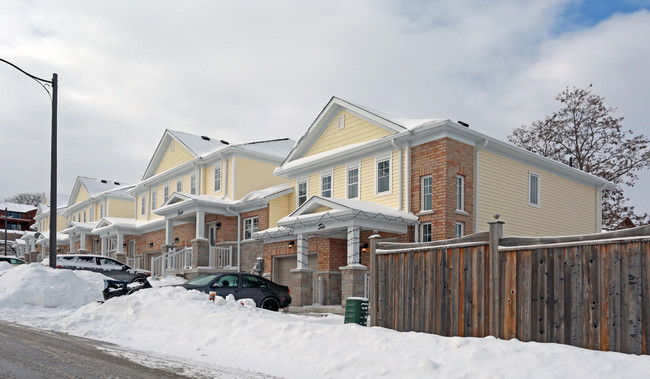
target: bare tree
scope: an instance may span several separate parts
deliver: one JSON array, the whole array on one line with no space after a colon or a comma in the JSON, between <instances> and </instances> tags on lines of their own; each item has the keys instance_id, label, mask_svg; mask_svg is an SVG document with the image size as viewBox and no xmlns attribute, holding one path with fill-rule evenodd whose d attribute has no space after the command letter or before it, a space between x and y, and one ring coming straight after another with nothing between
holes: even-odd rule
<instances>
[{"instance_id":1,"label":"bare tree","mask_svg":"<svg viewBox=\"0 0 650 379\"><path fill-rule=\"evenodd\" d=\"M47 198L45 193L20 193L8 197L3 200L6 202L21 204L26 204L36 206L38 206L38 204L46 202Z\"/></svg>"},{"instance_id":2,"label":"bare tree","mask_svg":"<svg viewBox=\"0 0 650 379\"><path fill-rule=\"evenodd\" d=\"M617 109L604 106L604 98L591 92L591 85L585 89L567 88L555 97L562 105L561 109L542 120L534 121L530 127L525 126L515 129L507 140L520 147L579 169L605 179L615 184L616 188L603 191L603 226L607 229L611 229L628 216L637 224L647 224L650 220L647 214L636 214L634 206L628 204L629 200L624 194L622 186L633 187L638 178L637 173L650 167L650 140L642 135L633 136L633 132L622 128L623 117L616 118L611 115Z\"/></svg>"}]
</instances>

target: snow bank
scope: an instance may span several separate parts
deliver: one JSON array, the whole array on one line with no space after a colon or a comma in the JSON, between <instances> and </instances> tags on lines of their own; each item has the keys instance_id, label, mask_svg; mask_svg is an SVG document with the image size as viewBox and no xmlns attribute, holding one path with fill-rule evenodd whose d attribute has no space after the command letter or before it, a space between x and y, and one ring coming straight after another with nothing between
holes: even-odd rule
<instances>
[{"instance_id":1,"label":"snow bank","mask_svg":"<svg viewBox=\"0 0 650 379\"><path fill-rule=\"evenodd\" d=\"M452 338L420 333L402 333L387 329L362 327L354 324L344 324L341 315L318 318L266 311L253 307L250 302L219 298L212 303L206 294L177 287L158 285L178 281L170 278L154 282L154 288L141 290L132 295L113 298L102 304L87 300L101 288L101 282L84 276L81 271L53 270L37 264L11 270L11 279L6 281L7 274L0 278L0 317L7 318L13 305L34 304L20 321L35 326L111 342L134 349L177 357L184 361L252 371L289 378L324 377L367 378L381 376L407 378L436 377L517 377L645 377L650 370L650 357L598 352L555 344L522 343L516 340L505 341L492 338ZM59 303L71 306L66 313L44 308L42 298L31 293L44 293L51 290ZM72 308L73 304L84 305Z\"/></svg>"},{"instance_id":2,"label":"snow bank","mask_svg":"<svg viewBox=\"0 0 650 379\"><path fill-rule=\"evenodd\" d=\"M54 269L41 264L23 264L6 271L0 278L0 307L19 308L25 306L56 307L65 308L78 308L90 302L102 299L103 281L106 277L100 274L87 271L77 271L62 269Z\"/></svg>"},{"instance_id":3,"label":"snow bank","mask_svg":"<svg viewBox=\"0 0 650 379\"><path fill-rule=\"evenodd\" d=\"M7 262L1 261L0 262L0 275L13 268L14 266Z\"/></svg>"}]
</instances>

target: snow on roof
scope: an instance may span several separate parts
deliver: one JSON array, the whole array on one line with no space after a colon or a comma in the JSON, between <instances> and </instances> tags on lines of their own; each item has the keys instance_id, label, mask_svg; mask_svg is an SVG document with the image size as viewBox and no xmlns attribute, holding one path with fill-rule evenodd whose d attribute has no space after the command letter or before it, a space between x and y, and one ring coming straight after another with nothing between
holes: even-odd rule
<instances>
[{"instance_id":1,"label":"snow on roof","mask_svg":"<svg viewBox=\"0 0 650 379\"><path fill-rule=\"evenodd\" d=\"M444 121L444 119L433 119L435 118L419 119L403 118L394 116L377 110L344 100L342 100L375 115L386 120L398 125L406 129L412 129L423 124Z\"/></svg>"},{"instance_id":2,"label":"snow on roof","mask_svg":"<svg viewBox=\"0 0 650 379\"><path fill-rule=\"evenodd\" d=\"M173 130L168 130L171 135L172 135L188 148L191 152L197 156L203 156L209 153L220 149L229 145L226 141L215 139L205 136L201 136Z\"/></svg>"},{"instance_id":3,"label":"snow on roof","mask_svg":"<svg viewBox=\"0 0 650 379\"><path fill-rule=\"evenodd\" d=\"M133 197L122 190L128 189L134 186L123 182L92 178L88 177L80 176L79 179L86 189L91 197L97 196L97 195L105 193L111 193L120 197L124 196Z\"/></svg>"},{"instance_id":4,"label":"snow on roof","mask_svg":"<svg viewBox=\"0 0 650 379\"><path fill-rule=\"evenodd\" d=\"M289 186L287 182L282 184L278 185L259 190L251 192L243 197L239 202L242 203L249 201L259 200L284 192L282 191L293 190L293 188Z\"/></svg>"},{"instance_id":5,"label":"snow on roof","mask_svg":"<svg viewBox=\"0 0 650 379\"><path fill-rule=\"evenodd\" d=\"M255 152L260 153L276 156L281 158L285 158L291 151L295 144L294 140L287 138L283 138L285 139L280 139L264 141L260 141L240 144L235 145L236 147Z\"/></svg>"},{"instance_id":6,"label":"snow on roof","mask_svg":"<svg viewBox=\"0 0 650 379\"><path fill-rule=\"evenodd\" d=\"M276 168L274 172L278 173L282 171L290 170L293 168L312 163L331 157L335 157L347 152L352 151L356 151L361 147L368 144L372 143L374 141L365 141L363 142L355 143L335 148L309 156L296 159L286 162L280 167Z\"/></svg>"},{"instance_id":7,"label":"snow on roof","mask_svg":"<svg viewBox=\"0 0 650 379\"><path fill-rule=\"evenodd\" d=\"M0 202L0 210L4 211L6 208L8 211L17 212L28 212L36 209L36 207L32 205L26 204L22 204L7 202Z\"/></svg>"}]
</instances>

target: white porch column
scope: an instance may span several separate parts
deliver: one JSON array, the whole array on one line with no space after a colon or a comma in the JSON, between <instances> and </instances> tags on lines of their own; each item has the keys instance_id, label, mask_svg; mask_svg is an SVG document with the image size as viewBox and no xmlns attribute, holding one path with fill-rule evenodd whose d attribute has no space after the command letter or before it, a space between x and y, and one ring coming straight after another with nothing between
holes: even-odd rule
<instances>
[{"instance_id":1,"label":"white porch column","mask_svg":"<svg viewBox=\"0 0 650 379\"><path fill-rule=\"evenodd\" d=\"M71 254L74 253L74 242L73 235L70 235L69 239L70 251Z\"/></svg>"},{"instance_id":2,"label":"white porch column","mask_svg":"<svg viewBox=\"0 0 650 379\"><path fill-rule=\"evenodd\" d=\"M80 250L86 250L85 241L86 243L86 236L84 232L80 233Z\"/></svg>"},{"instance_id":3,"label":"white porch column","mask_svg":"<svg viewBox=\"0 0 650 379\"><path fill-rule=\"evenodd\" d=\"M124 244L124 236L123 232L118 232L117 235L117 241L116 252L119 253L124 253L123 242Z\"/></svg>"},{"instance_id":4,"label":"white porch column","mask_svg":"<svg viewBox=\"0 0 650 379\"><path fill-rule=\"evenodd\" d=\"M101 255L107 255L107 237L101 237Z\"/></svg>"},{"instance_id":5,"label":"white porch column","mask_svg":"<svg viewBox=\"0 0 650 379\"><path fill-rule=\"evenodd\" d=\"M360 230L358 227L350 226L349 225L347 233L347 261L348 265L360 264Z\"/></svg>"},{"instance_id":6,"label":"white porch column","mask_svg":"<svg viewBox=\"0 0 650 379\"><path fill-rule=\"evenodd\" d=\"M196 234L195 238L198 239L205 239L205 212L200 210L199 209L196 213Z\"/></svg>"},{"instance_id":7,"label":"white porch column","mask_svg":"<svg viewBox=\"0 0 650 379\"><path fill-rule=\"evenodd\" d=\"M166 219L165 221L166 229L166 233L165 244L171 246L173 243L173 220L171 219Z\"/></svg>"},{"instance_id":8,"label":"white porch column","mask_svg":"<svg viewBox=\"0 0 650 379\"><path fill-rule=\"evenodd\" d=\"M297 269L308 269L308 241L303 234L297 234Z\"/></svg>"}]
</instances>

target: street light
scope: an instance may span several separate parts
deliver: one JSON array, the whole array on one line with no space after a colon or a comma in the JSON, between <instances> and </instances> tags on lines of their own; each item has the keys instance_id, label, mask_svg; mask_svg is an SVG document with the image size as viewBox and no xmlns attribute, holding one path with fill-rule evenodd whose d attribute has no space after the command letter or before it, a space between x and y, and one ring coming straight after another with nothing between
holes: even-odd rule
<instances>
[{"instance_id":1,"label":"street light","mask_svg":"<svg viewBox=\"0 0 650 379\"><path fill-rule=\"evenodd\" d=\"M51 97L52 105L51 130L51 169L50 192L50 224L49 237L50 241L49 250L50 250L49 263L50 267L56 268L56 254L57 242L56 238L57 198L57 113L58 91L58 73L53 73L52 79L48 80L40 78L28 73L12 63L1 58L1 61L15 68L27 76L38 82L48 93ZM52 93L43 85L44 83L52 85Z\"/></svg>"}]
</instances>

